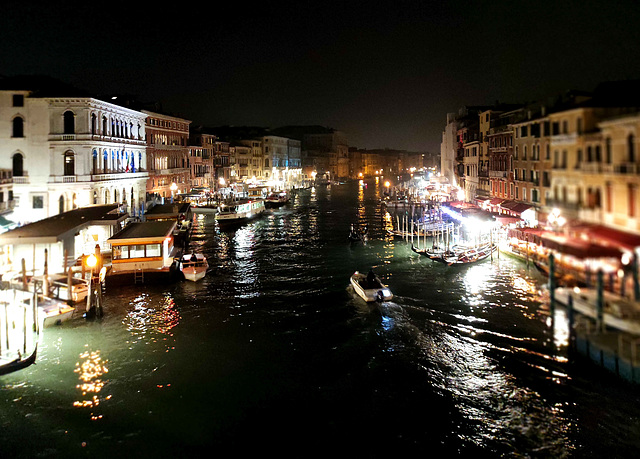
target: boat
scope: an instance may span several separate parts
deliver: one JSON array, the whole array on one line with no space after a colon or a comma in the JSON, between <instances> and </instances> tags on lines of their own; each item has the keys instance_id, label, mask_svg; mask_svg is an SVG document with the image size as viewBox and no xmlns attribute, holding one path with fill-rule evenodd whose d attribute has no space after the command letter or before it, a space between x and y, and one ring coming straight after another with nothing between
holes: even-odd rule
<instances>
[{"instance_id":1,"label":"boat","mask_svg":"<svg viewBox=\"0 0 640 459\"><path fill-rule=\"evenodd\" d=\"M66 274L53 274L48 276L49 278L49 283L50 295L58 299L69 301L76 303L86 300L89 290L89 280L73 276L70 277L71 283L71 295L69 295L68 278Z\"/></svg>"},{"instance_id":2,"label":"boat","mask_svg":"<svg viewBox=\"0 0 640 459\"><path fill-rule=\"evenodd\" d=\"M263 199L245 199L237 201L232 201L231 203L221 204L218 213L215 214L215 218L218 223L222 225L227 224L239 224L249 221L263 213L265 209L265 203Z\"/></svg>"},{"instance_id":3,"label":"boat","mask_svg":"<svg viewBox=\"0 0 640 459\"><path fill-rule=\"evenodd\" d=\"M52 298L38 295L37 305L42 327L44 328L60 324L70 319L75 311L75 308L62 301Z\"/></svg>"},{"instance_id":4,"label":"boat","mask_svg":"<svg viewBox=\"0 0 640 459\"><path fill-rule=\"evenodd\" d=\"M29 366L35 362L37 354L37 342L34 349L34 350L29 356L25 357L19 354L17 358L6 363L0 365L0 375L8 374L25 368Z\"/></svg>"},{"instance_id":5,"label":"boat","mask_svg":"<svg viewBox=\"0 0 640 459\"><path fill-rule=\"evenodd\" d=\"M219 206L216 204L204 204L202 205L194 205L192 208L193 213L198 214L214 214L218 212Z\"/></svg>"},{"instance_id":6,"label":"boat","mask_svg":"<svg viewBox=\"0 0 640 459\"><path fill-rule=\"evenodd\" d=\"M361 230L357 228L354 227L354 225L351 225L350 232L348 237L349 241L354 242L366 242L368 238L368 227L366 226Z\"/></svg>"},{"instance_id":7,"label":"boat","mask_svg":"<svg viewBox=\"0 0 640 459\"><path fill-rule=\"evenodd\" d=\"M604 325L617 330L640 336L640 303L626 298L608 291L604 290L601 292L602 298L602 320ZM599 293L597 288L569 287L559 287L554 289L554 299L563 306L568 307L569 299L570 295L572 298L573 309L583 315L595 320L598 320L598 299Z\"/></svg>"},{"instance_id":8,"label":"boat","mask_svg":"<svg viewBox=\"0 0 640 459\"><path fill-rule=\"evenodd\" d=\"M441 256L433 258L432 259L442 262L448 266L457 265L462 265L474 263L484 260L493 254L497 249L497 244L485 244L485 245L474 247L458 252L444 252Z\"/></svg>"},{"instance_id":9,"label":"boat","mask_svg":"<svg viewBox=\"0 0 640 459\"><path fill-rule=\"evenodd\" d=\"M387 301L393 298L393 294L389 289L387 285L383 284L377 276L371 272L367 275L361 273L357 271L350 277L350 282L354 290L361 298L367 302L378 302Z\"/></svg>"},{"instance_id":10,"label":"boat","mask_svg":"<svg viewBox=\"0 0 640 459\"><path fill-rule=\"evenodd\" d=\"M278 192L273 192L268 195L265 199L265 204L264 202L266 208L277 208L282 206L288 203L290 198L286 191L282 191Z\"/></svg>"},{"instance_id":11,"label":"boat","mask_svg":"<svg viewBox=\"0 0 640 459\"><path fill-rule=\"evenodd\" d=\"M181 260L180 267L181 271L186 279L195 282L203 278L205 275L209 266L206 257L202 254L191 253L183 255Z\"/></svg>"}]
</instances>

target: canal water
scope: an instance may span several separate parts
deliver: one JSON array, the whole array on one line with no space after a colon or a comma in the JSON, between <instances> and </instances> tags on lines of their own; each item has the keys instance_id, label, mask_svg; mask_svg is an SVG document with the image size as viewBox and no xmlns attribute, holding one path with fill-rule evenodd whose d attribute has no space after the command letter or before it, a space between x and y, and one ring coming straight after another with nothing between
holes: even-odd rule
<instances>
[{"instance_id":1,"label":"canal water","mask_svg":"<svg viewBox=\"0 0 640 459\"><path fill-rule=\"evenodd\" d=\"M544 280L535 269L503 256L465 267L446 267L413 253L409 243L386 236L390 223L380 207L380 187L372 181L364 186L354 183L303 190L288 204L233 232L221 232L211 216L196 216L192 246L207 255L212 270L202 281L106 287L104 317L90 321L79 316L62 325L46 329L36 365L0 378L0 457L186 457L273 454L283 457L406 457L415 454L425 457L480 455L526 457L627 457L638 454L640 443L640 390L573 356L568 349L566 318L560 309L552 319L542 289ZM348 278L356 270L367 271L372 266L395 294L390 302L369 305L353 295ZM364 244L347 242L350 224L368 225L371 238Z\"/></svg>"}]
</instances>

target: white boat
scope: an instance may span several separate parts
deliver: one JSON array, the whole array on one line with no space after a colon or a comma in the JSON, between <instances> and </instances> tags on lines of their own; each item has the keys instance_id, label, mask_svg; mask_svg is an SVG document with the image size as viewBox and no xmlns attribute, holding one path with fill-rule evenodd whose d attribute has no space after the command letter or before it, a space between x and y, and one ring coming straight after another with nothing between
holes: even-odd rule
<instances>
[{"instance_id":1,"label":"white boat","mask_svg":"<svg viewBox=\"0 0 640 459\"><path fill-rule=\"evenodd\" d=\"M203 278L206 274L208 267L209 266L205 256L201 254L192 253L183 255L180 266L181 271L186 279L195 282Z\"/></svg>"},{"instance_id":2,"label":"white boat","mask_svg":"<svg viewBox=\"0 0 640 459\"><path fill-rule=\"evenodd\" d=\"M230 203L221 204L217 213L214 215L219 224L234 224L243 223L256 217L263 213L265 209L265 204L263 199L250 199L246 200L234 201Z\"/></svg>"},{"instance_id":3,"label":"white boat","mask_svg":"<svg viewBox=\"0 0 640 459\"><path fill-rule=\"evenodd\" d=\"M287 192L283 191L279 192L273 192L268 195L265 200L265 206L268 208L275 208L280 207L286 204L289 200L289 196Z\"/></svg>"},{"instance_id":4,"label":"white boat","mask_svg":"<svg viewBox=\"0 0 640 459\"><path fill-rule=\"evenodd\" d=\"M358 295L367 302L383 301L387 301L393 298L393 294L389 289L387 285L383 284L377 276L369 276L356 271L351 277L350 281L353 288Z\"/></svg>"},{"instance_id":5,"label":"white boat","mask_svg":"<svg viewBox=\"0 0 640 459\"><path fill-rule=\"evenodd\" d=\"M64 301L38 294L37 301L38 314L42 328L44 328L60 324L70 319L75 311L75 307L68 304ZM32 294L24 300L24 304L30 305L33 298Z\"/></svg>"},{"instance_id":6,"label":"white boat","mask_svg":"<svg viewBox=\"0 0 640 459\"><path fill-rule=\"evenodd\" d=\"M89 291L89 280L71 276L71 293L69 296L68 279L66 274L53 274L48 276L49 278L49 283L50 295L53 295L57 299L70 301L75 303L85 301Z\"/></svg>"},{"instance_id":7,"label":"white boat","mask_svg":"<svg viewBox=\"0 0 640 459\"><path fill-rule=\"evenodd\" d=\"M640 303L636 301L630 300L607 291L603 291L602 296L603 307L602 310L602 319L604 323L608 327L640 336ZM555 289L554 294L555 301L568 308L569 296L571 296L573 301L573 309L581 314L593 319L597 319L598 290L593 288L575 288L560 287Z\"/></svg>"}]
</instances>

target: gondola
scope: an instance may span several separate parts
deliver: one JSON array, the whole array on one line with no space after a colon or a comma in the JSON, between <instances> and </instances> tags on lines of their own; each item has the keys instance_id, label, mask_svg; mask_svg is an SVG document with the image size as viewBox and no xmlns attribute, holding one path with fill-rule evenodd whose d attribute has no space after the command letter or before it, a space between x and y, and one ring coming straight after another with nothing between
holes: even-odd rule
<instances>
[{"instance_id":1,"label":"gondola","mask_svg":"<svg viewBox=\"0 0 640 459\"><path fill-rule=\"evenodd\" d=\"M32 354L25 358L19 357L7 363L0 365L0 375L8 374L25 368L29 366L35 362L37 354L37 343Z\"/></svg>"}]
</instances>

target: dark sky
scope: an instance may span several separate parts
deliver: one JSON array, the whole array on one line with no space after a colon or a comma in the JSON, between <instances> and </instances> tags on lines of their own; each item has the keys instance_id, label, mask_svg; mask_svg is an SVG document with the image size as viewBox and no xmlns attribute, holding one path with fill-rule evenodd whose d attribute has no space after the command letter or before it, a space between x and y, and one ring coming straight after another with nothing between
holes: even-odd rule
<instances>
[{"instance_id":1,"label":"dark sky","mask_svg":"<svg viewBox=\"0 0 640 459\"><path fill-rule=\"evenodd\" d=\"M161 101L165 110L207 126L230 125L278 126L312 124L336 128L346 133L351 146L438 152L446 115L464 105L533 101L570 89L592 90L600 81L640 78L640 3L633 1L414 1L335 1L259 2L259 6L249 6L250 2L171 2L164 10L159 2L145 2L146 8L134 2L89 2L9 0L0 6L0 75L46 74L97 93L129 93L147 101Z\"/></svg>"}]
</instances>

